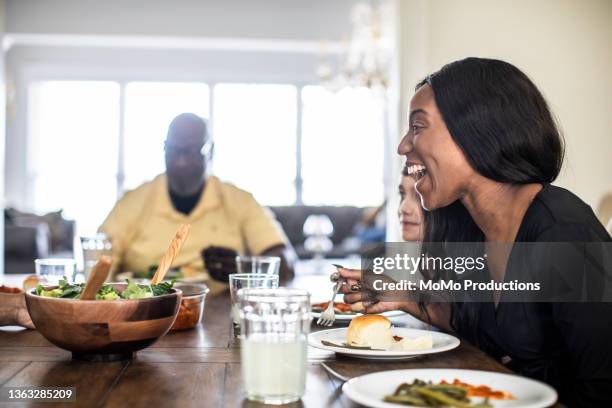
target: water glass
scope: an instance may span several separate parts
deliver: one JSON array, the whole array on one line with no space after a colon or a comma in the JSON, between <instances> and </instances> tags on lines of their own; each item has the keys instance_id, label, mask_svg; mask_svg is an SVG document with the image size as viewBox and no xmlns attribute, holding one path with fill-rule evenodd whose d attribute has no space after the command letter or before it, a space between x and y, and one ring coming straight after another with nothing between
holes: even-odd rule
<instances>
[{"instance_id":1,"label":"water glass","mask_svg":"<svg viewBox=\"0 0 612 408\"><path fill-rule=\"evenodd\" d=\"M35 259L35 268L36 274L43 283L54 285L58 284L60 279L65 278L72 282L76 271L76 263L74 259L47 258L45 259Z\"/></svg>"},{"instance_id":2,"label":"water glass","mask_svg":"<svg viewBox=\"0 0 612 408\"><path fill-rule=\"evenodd\" d=\"M112 256L112 245L106 234L100 233L93 236L82 237L80 238L83 257L83 273L86 279L89 272L102 256Z\"/></svg>"},{"instance_id":3,"label":"water glass","mask_svg":"<svg viewBox=\"0 0 612 408\"><path fill-rule=\"evenodd\" d=\"M231 304L231 313L234 324L239 325L239 319L237 291L244 288L266 288L268 289L277 288L279 283L279 275L249 273L242 274L229 274L229 281Z\"/></svg>"},{"instance_id":4,"label":"water glass","mask_svg":"<svg viewBox=\"0 0 612 408\"><path fill-rule=\"evenodd\" d=\"M266 256L236 256L237 269L238 273L256 273L278 275L280 267L280 257Z\"/></svg>"},{"instance_id":5,"label":"water glass","mask_svg":"<svg viewBox=\"0 0 612 408\"><path fill-rule=\"evenodd\" d=\"M238 290L241 333L240 337L241 347L241 362L244 387L248 399L268 404L285 404L299 400L304 395L307 367L307 337L311 326L310 303L310 294L305 290L284 288L272 289L250 289Z\"/></svg>"}]
</instances>

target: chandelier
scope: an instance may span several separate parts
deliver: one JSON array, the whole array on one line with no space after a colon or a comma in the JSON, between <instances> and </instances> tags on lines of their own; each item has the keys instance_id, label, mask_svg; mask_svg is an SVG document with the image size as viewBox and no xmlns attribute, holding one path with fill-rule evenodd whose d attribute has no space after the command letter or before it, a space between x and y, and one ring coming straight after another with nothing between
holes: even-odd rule
<instances>
[{"instance_id":1,"label":"chandelier","mask_svg":"<svg viewBox=\"0 0 612 408\"><path fill-rule=\"evenodd\" d=\"M328 89L336 91L346 87L366 87L372 89L384 91L389 87L389 70L393 44L391 19L392 9L388 1L374 4L358 3L351 10L351 18L352 32L346 48L346 53L341 53L337 71L332 68L333 64L326 60L329 58L324 55L316 71L318 77Z\"/></svg>"}]
</instances>

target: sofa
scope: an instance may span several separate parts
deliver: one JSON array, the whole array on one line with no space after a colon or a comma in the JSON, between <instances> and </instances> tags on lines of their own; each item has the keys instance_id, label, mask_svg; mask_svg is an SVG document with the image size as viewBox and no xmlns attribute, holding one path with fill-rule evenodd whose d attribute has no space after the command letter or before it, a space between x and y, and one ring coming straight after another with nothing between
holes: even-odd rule
<instances>
[{"instance_id":1,"label":"sofa","mask_svg":"<svg viewBox=\"0 0 612 408\"><path fill-rule=\"evenodd\" d=\"M4 212L4 256L5 264L4 273L9 274L35 274L34 260L39 258L56 257L64 257L73 258L73 250L75 231L75 222L64 218L61 211L40 215L24 212L8 207Z\"/></svg>"}]
</instances>

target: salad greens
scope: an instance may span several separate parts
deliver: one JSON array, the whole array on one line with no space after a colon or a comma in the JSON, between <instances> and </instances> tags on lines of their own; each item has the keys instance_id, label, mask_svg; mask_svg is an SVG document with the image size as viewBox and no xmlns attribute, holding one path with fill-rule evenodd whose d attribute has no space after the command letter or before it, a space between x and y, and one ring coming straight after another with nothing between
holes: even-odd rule
<instances>
[{"instance_id":1,"label":"salad greens","mask_svg":"<svg viewBox=\"0 0 612 408\"><path fill-rule=\"evenodd\" d=\"M65 278L60 280L59 279L58 288L47 290L41 285L39 284L36 289L36 293L41 296L49 297L64 298L78 298L85 284L70 284Z\"/></svg>"},{"instance_id":2,"label":"salad greens","mask_svg":"<svg viewBox=\"0 0 612 408\"><path fill-rule=\"evenodd\" d=\"M151 286L140 286L135 283L128 281L127 288L123 291L122 296L125 299L139 299L151 297L153 296Z\"/></svg>"},{"instance_id":3,"label":"salad greens","mask_svg":"<svg viewBox=\"0 0 612 408\"><path fill-rule=\"evenodd\" d=\"M126 289L121 292L116 289L112 286L108 284L103 285L96 295L96 300L110 300L133 299L140 299L163 295L169 293L174 284L174 280L153 285L139 285L128 280ZM78 299L85 285L84 283L78 284L71 284L65 278L60 280L57 288L48 290L39 284L36 289L36 294L40 296L49 297L61 298Z\"/></svg>"},{"instance_id":4,"label":"salad greens","mask_svg":"<svg viewBox=\"0 0 612 408\"><path fill-rule=\"evenodd\" d=\"M46 297L53 297L57 298L61 297L62 293L62 290L58 288L50 290L44 290L43 286L39 284L36 290L36 291L38 295Z\"/></svg>"},{"instance_id":5,"label":"salad greens","mask_svg":"<svg viewBox=\"0 0 612 408\"><path fill-rule=\"evenodd\" d=\"M175 282L174 278L170 281L162 282L158 283L160 284L150 285L150 287L153 293L153 296L158 296L166 294L171 290Z\"/></svg>"},{"instance_id":6,"label":"salad greens","mask_svg":"<svg viewBox=\"0 0 612 408\"><path fill-rule=\"evenodd\" d=\"M115 288L110 285L103 285L101 289L97 292L96 296L96 300L116 300L120 299L120 294Z\"/></svg>"}]
</instances>

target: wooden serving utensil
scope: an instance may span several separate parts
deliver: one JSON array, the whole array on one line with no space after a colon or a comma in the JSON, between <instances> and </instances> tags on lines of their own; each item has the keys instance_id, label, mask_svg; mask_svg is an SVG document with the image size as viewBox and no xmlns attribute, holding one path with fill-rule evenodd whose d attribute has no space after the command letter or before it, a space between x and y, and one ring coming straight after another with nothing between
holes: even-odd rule
<instances>
[{"instance_id":1,"label":"wooden serving utensil","mask_svg":"<svg viewBox=\"0 0 612 408\"><path fill-rule=\"evenodd\" d=\"M151 284L159 284L164 278L182 247L190 231L190 224L184 224L179 228L164 255L160 261L159 265L151 281Z\"/></svg>"},{"instance_id":2,"label":"wooden serving utensil","mask_svg":"<svg viewBox=\"0 0 612 408\"><path fill-rule=\"evenodd\" d=\"M112 265L112 261L110 257L106 256L102 256L89 272L86 284L80 296L80 300L94 300L97 293L107 278Z\"/></svg>"}]
</instances>

